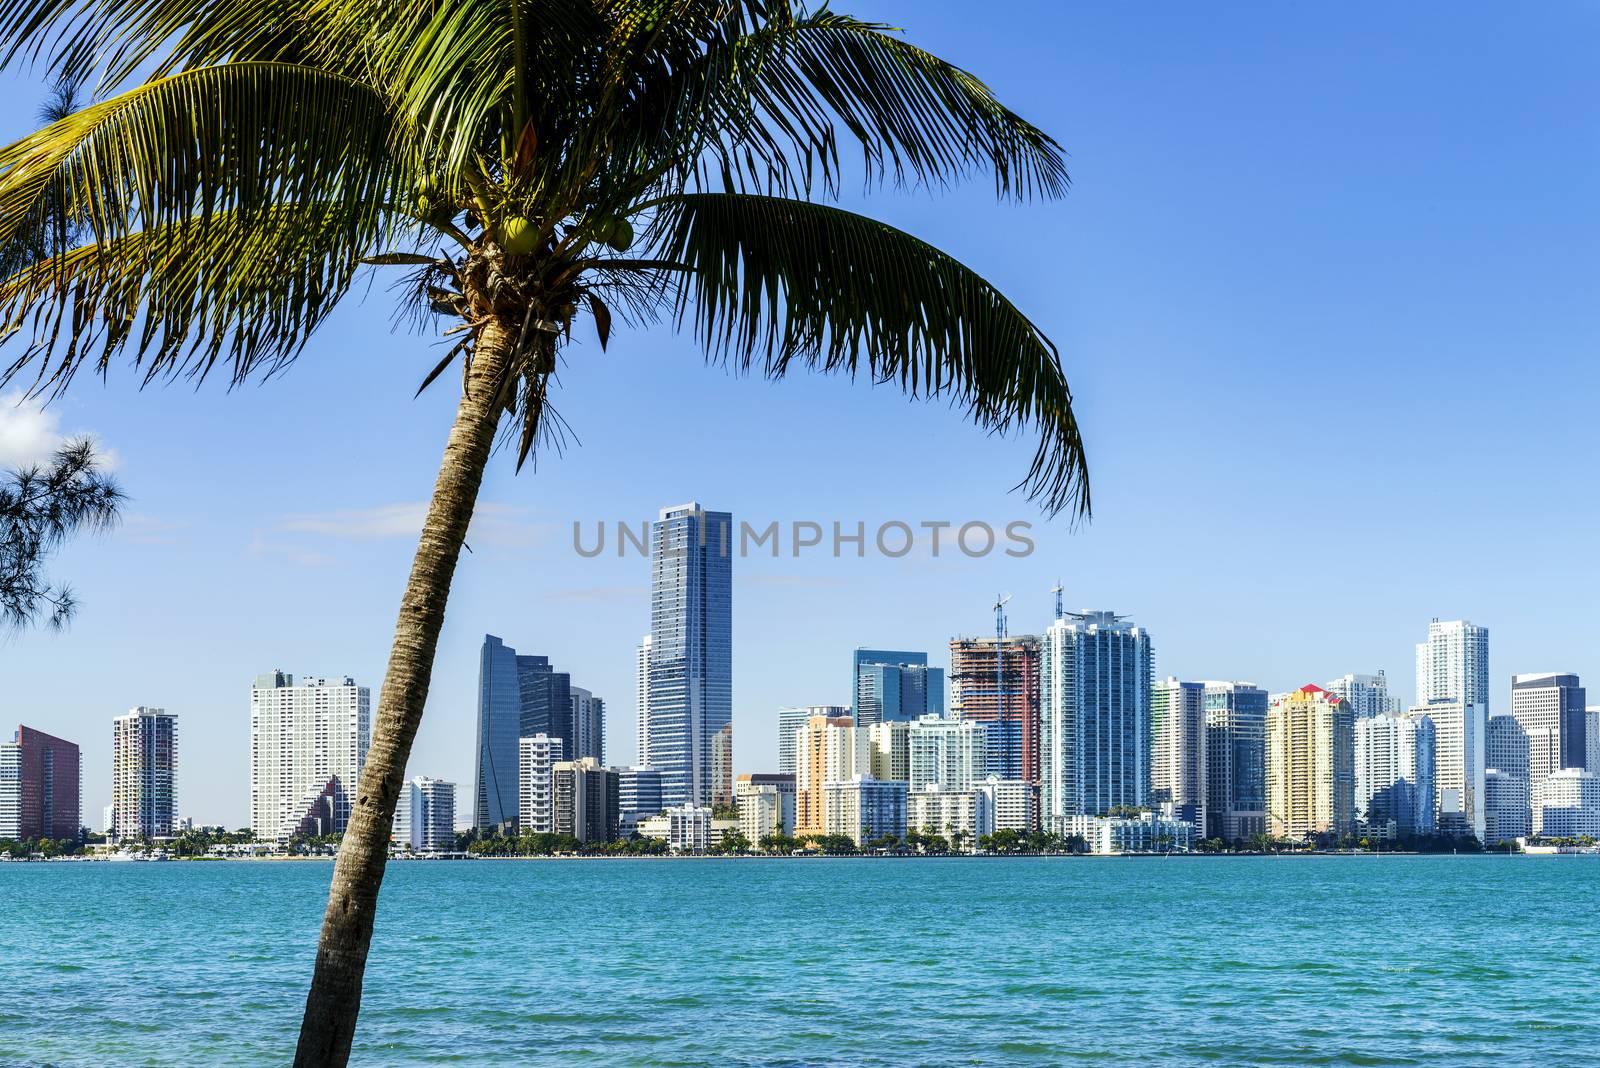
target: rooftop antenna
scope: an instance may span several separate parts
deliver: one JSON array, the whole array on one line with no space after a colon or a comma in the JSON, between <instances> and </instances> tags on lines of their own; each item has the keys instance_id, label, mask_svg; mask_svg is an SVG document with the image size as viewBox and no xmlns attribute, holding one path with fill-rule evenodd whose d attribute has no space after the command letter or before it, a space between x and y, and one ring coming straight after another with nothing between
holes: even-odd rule
<instances>
[{"instance_id":1,"label":"rooftop antenna","mask_svg":"<svg viewBox=\"0 0 1600 1068\"><path fill-rule=\"evenodd\" d=\"M1054 615L1056 620L1060 620L1064 618L1063 601L1063 587L1058 577L1055 585L1050 589L1054 596Z\"/></svg>"}]
</instances>

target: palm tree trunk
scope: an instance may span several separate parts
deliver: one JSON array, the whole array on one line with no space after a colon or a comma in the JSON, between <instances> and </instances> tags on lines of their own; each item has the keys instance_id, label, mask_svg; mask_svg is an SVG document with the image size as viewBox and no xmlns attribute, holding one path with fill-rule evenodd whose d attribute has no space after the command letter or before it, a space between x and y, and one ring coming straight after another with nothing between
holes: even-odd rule
<instances>
[{"instance_id":1,"label":"palm tree trunk","mask_svg":"<svg viewBox=\"0 0 1600 1068\"><path fill-rule=\"evenodd\" d=\"M495 397L513 339L503 325L492 321L479 334L454 423L450 433L399 614L368 753L336 863L294 1063L297 1068L342 1068L348 1060L360 1006L363 979L398 795L428 693L434 659L455 567L468 529L501 412Z\"/></svg>"}]
</instances>

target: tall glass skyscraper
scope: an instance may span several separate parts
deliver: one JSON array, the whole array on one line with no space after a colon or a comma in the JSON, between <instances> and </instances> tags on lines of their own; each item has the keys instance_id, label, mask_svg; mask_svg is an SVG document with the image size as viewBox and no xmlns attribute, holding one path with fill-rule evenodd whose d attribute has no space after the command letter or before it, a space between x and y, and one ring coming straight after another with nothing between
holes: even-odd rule
<instances>
[{"instance_id":1,"label":"tall glass skyscraper","mask_svg":"<svg viewBox=\"0 0 1600 1068\"><path fill-rule=\"evenodd\" d=\"M731 565L734 531L730 512L706 512L696 502L663 508L652 531L652 586L648 697L649 704L647 765L661 771L662 805L710 804L714 790L712 779L712 738L731 723Z\"/></svg>"},{"instance_id":2,"label":"tall glass skyscraper","mask_svg":"<svg viewBox=\"0 0 1600 1068\"><path fill-rule=\"evenodd\" d=\"M1206 681L1204 687L1207 760L1207 836L1235 841L1266 832L1265 787L1265 730L1269 701L1269 692L1251 683L1236 681Z\"/></svg>"},{"instance_id":3,"label":"tall glass skyscraper","mask_svg":"<svg viewBox=\"0 0 1600 1068\"><path fill-rule=\"evenodd\" d=\"M942 669L927 667L927 653L856 648L853 655L852 716L857 726L869 726L882 722L908 722L924 715L941 715L944 710L944 673Z\"/></svg>"},{"instance_id":4,"label":"tall glass skyscraper","mask_svg":"<svg viewBox=\"0 0 1600 1068\"><path fill-rule=\"evenodd\" d=\"M546 656L520 655L496 636L486 635L481 649L478 701L476 796L474 823L479 829L516 824L519 812L518 782L519 738L541 734L560 739L569 746L575 744L571 676L554 670Z\"/></svg>"}]
</instances>

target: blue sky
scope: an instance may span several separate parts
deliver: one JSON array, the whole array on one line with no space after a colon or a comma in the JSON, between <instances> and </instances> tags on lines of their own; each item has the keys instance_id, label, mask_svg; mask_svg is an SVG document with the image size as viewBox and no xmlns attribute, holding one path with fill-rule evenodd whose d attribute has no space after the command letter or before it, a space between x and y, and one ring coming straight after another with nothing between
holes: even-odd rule
<instances>
[{"instance_id":1,"label":"blue sky","mask_svg":"<svg viewBox=\"0 0 1600 1068\"><path fill-rule=\"evenodd\" d=\"M1252 679L1273 689L1383 668L1409 701L1414 647L1434 615L1488 625L1498 708L1514 671L1576 670L1597 682L1593 420L1600 265L1600 83L1591 52L1600 17L1594 5L1004 4L1001 19L972 19L969 4L864 2L839 8L906 26L912 39L968 67L1068 148L1074 188L1060 203L997 206L982 180L943 196L886 190L867 198L875 214L934 242L994 280L1060 344L1088 441L1097 509L1091 524L1048 522L1009 488L1026 470L1033 442L987 438L950 410L837 379L767 384L705 367L689 342L662 328L569 349L557 402L582 444L514 478L509 457L493 462L479 530L459 572L412 771L472 782L476 650L486 630L553 661L610 703L611 759L633 756L633 646L649 624L644 560L581 559L570 547L573 520L639 521L688 498L752 521L1033 520L1037 551L1029 558L751 559L735 563L735 721L738 770L770 768L778 706L846 701L853 646L925 648L943 662L951 635L989 632L995 594L1011 592L1013 632L1043 628L1058 575L1071 605L1124 611L1153 631L1159 674ZM410 397L436 356L433 339L393 333L382 281L345 308L279 380L229 392L222 382L139 391L125 370L103 384L86 376L40 420L0 414L0 448L22 449L55 433L93 432L111 449L132 504L120 532L74 545L52 565L83 601L69 632L25 634L3 644L5 730L19 720L83 744L87 820L109 799L110 718L136 704L163 705L181 716L181 810L204 822L243 823L248 813L248 684L259 671L353 675L377 692L421 502L431 487L453 400L447 387ZM7 138L28 130L41 89L13 74L0 113Z\"/></svg>"}]
</instances>

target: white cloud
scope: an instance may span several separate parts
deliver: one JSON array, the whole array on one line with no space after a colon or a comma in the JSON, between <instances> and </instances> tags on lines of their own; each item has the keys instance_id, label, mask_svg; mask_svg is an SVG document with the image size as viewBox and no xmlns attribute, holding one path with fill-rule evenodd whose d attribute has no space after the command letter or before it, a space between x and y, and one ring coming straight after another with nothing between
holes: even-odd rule
<instances>
[{"instance_id":1,"label":"white cloud","mask_svg":"<svg viewBox=\"0 0 1600 1068\"><path fill-rule=\"evenodd\" d=\"M426 513L426 502L416 501L328 512L290 515L276 525L282 531L351 540L414 539L419 537ZM551 530L551 524L530 522L525 519L527 509L491 502L481 502L477 505L467 543L505 547L525 547L543 540Z\"/></svg>"},{"instance_id":2,"label":"white cloud","mask_svg":"<svg viewBox=\"0 0 1600 1068\"><path fill-rule=\"evenodd\" d=\"M61 410L47 405L42 398L29 398L21 391L15 390L0 396L0 467L7 468L25 467L46 462L68 437L60 428ZM102 468L109 469L115 466L116 459L113 453L97 441L95 450ZM75 432L74 437L84 435Z\"/></svg>"}]
</instances>

